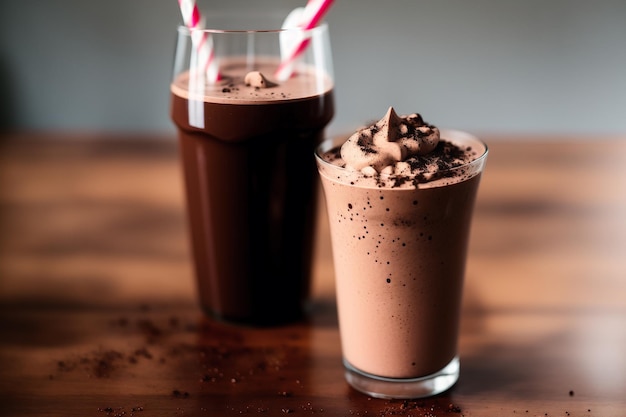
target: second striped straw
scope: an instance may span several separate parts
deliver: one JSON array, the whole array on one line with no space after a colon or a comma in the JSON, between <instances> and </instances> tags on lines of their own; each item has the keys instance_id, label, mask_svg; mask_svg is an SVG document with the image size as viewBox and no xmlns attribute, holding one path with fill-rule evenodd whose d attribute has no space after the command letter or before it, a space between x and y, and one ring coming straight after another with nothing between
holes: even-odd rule
<instances>
[{"instance_id":1,"label":"second striped straw","mask_svg":"<svg viewBox=\"0 0 626 417\"><path fill-rule=\"evenodd\" d=\"M220 76L215 56L212 38L208 32L204 30L204 21L195 0L178 0L179 5L184 24L191 30L191 37L193 45L196 50L196 57L197 67L202 69L205 73L209 83L216 83L220 78Z\"/></svg>"}]
</instances>

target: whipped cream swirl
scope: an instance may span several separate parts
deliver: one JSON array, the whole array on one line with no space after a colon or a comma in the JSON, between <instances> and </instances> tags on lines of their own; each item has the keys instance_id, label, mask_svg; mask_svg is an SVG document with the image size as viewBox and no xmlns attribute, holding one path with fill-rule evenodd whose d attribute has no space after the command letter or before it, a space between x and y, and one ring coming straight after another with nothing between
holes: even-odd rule
<instances>
[{"instance_id":1,"label":"whipped cream swirl","mask_svg":"<svg viewBox=\"0 0 626 417\"><path fill-rule=\"evenodd\" d=\"M374 124L358 131L349 138L341 148L341 156L347 167L356 170L374 170L380 173L386 167L394 165L416 155L424 155L435 149L440 139L440 133L437 127L425 123L419 114L413 114L399 117L391 106L384 117Z\"/></svg>"}]
</instances>

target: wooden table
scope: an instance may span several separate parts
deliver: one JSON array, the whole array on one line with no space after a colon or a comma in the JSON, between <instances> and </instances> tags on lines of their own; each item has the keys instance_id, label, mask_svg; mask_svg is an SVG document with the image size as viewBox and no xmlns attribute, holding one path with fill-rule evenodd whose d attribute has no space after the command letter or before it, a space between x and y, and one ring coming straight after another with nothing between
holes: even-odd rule
<instances>
[{"instance_id":1,"label":"wooden table","mask_svg":"<svg viewBox=\"0 0 626 417\"><path fill-rule=\"evenodd\" d=\"M0 410L2 416L158 416L303 415L350 416L568 416L605 417L626 415L626 138L594 138L488 137L491 151L478 199L468 264L460 346L462 376L455 387L439 397L414 401L392 401L369 398L349 388L343 379L334 298L333 272L327 225L323 212L318 234L312 309L306 322L272 329L247 328L221 324L203 317L196 303L185 230L180 174L174 138L108 137L75 133L67 136L44 134L5 134L0 145Z\"/></svg>"}]
</instances>

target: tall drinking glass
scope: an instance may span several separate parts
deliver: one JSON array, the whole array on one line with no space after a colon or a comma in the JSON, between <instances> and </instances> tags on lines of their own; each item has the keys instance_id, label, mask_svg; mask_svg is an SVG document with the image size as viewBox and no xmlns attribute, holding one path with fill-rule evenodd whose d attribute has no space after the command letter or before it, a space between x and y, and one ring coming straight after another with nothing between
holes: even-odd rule
<instances>
[{"instance_id":1,"label":"tall drinking glass","mask_svg":"<svg viewBox=\"0 0 626 417\"><path fill-rule=\"evenodd\" d=\"M202 31L179 27L171 89L171 116L177 128L185 187L189 229L200 303L208 314L227 321L253 325L273 325L297 320L303 316L309 291L316 201L316 171L313 153L334 113L332 65L328 28L326 23L310 30L280 29L280 18L268 23L257 15L252 25L238 18ZM307 42L303 53L295 59L286 79L281 79L276 73L288 50L301 41Z\"/></svg>"},{"instance_id":2,"label":"tall drinking glass","mask_svg":"<svg viewBox=\"0 0 626 417\"><path fill-rule=\"evenodd\" d=\"M467 162L450 170L442 168L427 181L413 182L409 176L382 173L378 176L330 163L340 141L323 142L316 154L328 212L335 269L340 332L346 379L353 388L375 397L388 398L414 398L434 395L449 389L459 379L458 336L466 259L473 208L488 151L484 143L470 134L458 131L442 130L442 138L470 156ZM446 165L440 160L434 163L441 167Z\"/></svg>"}]
</instances>

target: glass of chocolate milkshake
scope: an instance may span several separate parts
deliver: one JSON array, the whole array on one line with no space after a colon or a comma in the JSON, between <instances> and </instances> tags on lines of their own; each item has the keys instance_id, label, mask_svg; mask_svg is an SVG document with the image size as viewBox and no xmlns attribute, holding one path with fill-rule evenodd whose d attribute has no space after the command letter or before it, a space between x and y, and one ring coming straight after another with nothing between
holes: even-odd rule
<instances>
[{"instance_id":1,"label":"glass of chocolate milkshake","mask_svg":"<svg viewBox=\"0 0 626 417\"><path fill-rule=\"evenodd\" d=\"M340 332L346 379L353 387L374 397L391 398L414 398L434 395L450 388L459 378L459 362L457 344L464 273L473 207L487 154L487 146L475 137L459 131L442 131L424 122L420 115L398 116L391 107L382 120L357 132L342 144L337 141L324 142L316 153L330 224L335 269Z\"/></svg>"},{"instance_id":2,"label":"glass of chocolate milkshake","mask_svg":"<svg viewBox=\"0 0 626 417\"><path fill-rule=\"evenodd\" d=\"M185 186L189 231L200 301L203 308L209 315L231 322L252 325L275 325L301 319L305 311L310 281L313 231L315 223L316 170L313 153L334 113L332 68L328 27L322 24L312 29L280 29L283 16L267 23L264 16L255 16L248 23L238 16L229 21L217 19L225 26L206 24L216 29L193 30L179 27L171 90L171 116L177 128ZM291 61L285 52L300 42L306 42L303 52Z\"/></svg>"}]
</instances>

